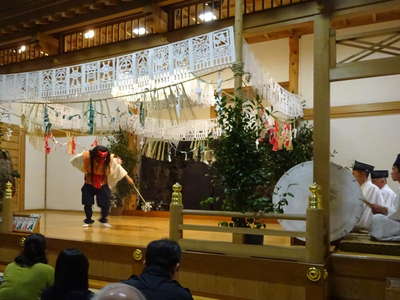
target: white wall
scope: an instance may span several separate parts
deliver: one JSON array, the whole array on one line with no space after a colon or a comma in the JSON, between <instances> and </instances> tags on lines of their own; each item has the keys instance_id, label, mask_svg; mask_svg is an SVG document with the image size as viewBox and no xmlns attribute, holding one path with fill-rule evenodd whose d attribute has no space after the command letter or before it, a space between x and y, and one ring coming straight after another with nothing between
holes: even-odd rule
<instances>
[{"instance_id":1,"label":"white wall","mask_svg":"<svg viewBox=\"0 0 400 300\"><path fill-rule=\"evenodd\" d=\"M70 164L71 155L67 154L66 147L60 145L48 155L47 170L47 209L68 210L82 210L81 197L81 190L84 180L83 173L82 173ZM77 152L83 151L85 149L89 149L95 138L96 137L91 136L87 137L77 137L77 144L78 142ZM67 143L67 138L58 138L57 140L60 144Z\"/></svg>"},{"instance_id":2,"label":"white wall","mask_svg":"<svg viewBox=\"0 0 400 300\"><path fill-rule=\"evenodd\" d=\"M30 143L28 135L26 141L26 147L25 149L26 153L25 158L25 209L43 209L45 204L45 156L44 152L36 148Z\"/></svg>"},{"instance_id":3,"label":"white wall","mask_svg":"<svg viewBox=\"0 0 400 300\"><path fill-rule=\"evenodd\" d=\"M261 68L265 71L269 73L276 81L281 82L285 82L289 80L289 41L287 38L260 43L250 45L252 51L258 61L262 62Z\"/></svg>"},{"instance_id":4,"label":"white wall","mask_svg":"<svg viewBox=\"0 0 400 300\"><path fill-rule=\"evenodd\" d=\"M375 165L377 169L390 169L396 156L400 151L400 114L394 115L337 119L331 119L331 149L338 152L332 160L344 166L351 166L355 159ZM379 102L400 101L400 76L397 75L331 83L331 106L336 106ZM288 38L277 41L267 42L251 45L262 65L277 81L288 81ZM307 35L300 38L300 57L299 92L306 99L306 108L312 108L313 104L313 35ZM400 25L399 21L366 26L339 31L337 35L350 34L362 31L379 30ZM350 54L355 53L353 49L346 47L340 47L337 52L339 60ZM389 184L393 187L397 186L390 179Z\"/></svg>"}]
</instances>

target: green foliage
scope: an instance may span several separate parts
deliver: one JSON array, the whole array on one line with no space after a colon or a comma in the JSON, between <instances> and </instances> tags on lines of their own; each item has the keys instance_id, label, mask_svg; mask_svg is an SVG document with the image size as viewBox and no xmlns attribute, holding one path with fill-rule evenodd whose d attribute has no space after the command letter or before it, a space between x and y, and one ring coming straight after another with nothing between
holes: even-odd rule
<instances>
[{"instance_id":1,"label":"green foliage","mask_svg":"<svg viewBox=\"0 0 400 300\"><path fill-rule=\"evenodd\" d=\"M216 161L213 165L212 170L213 183L222 188L223 196L219 199L214 199L216 202L221 201L222 209L232 211L273 211L274 209L271 198L264 195L264 191L268 184L269 172L266 167L267 163L266 158L267 148L265 144L260 145L257 149L256 141L262 128L262 125L258 115L253 113L260 104L259 99L249 100L237 97L234 99L232 104L228 103L225 97L218 101L218 122L223 131L221 137L217 140L211 141L211 146L214 150ZM212 204L212 198L202 202L202 206Z\"/></svg>"},{"instance_id":2,"label":"green foliage","mask_svg":"<svg viewBox=\"0 0 400 300\"><path fill-rule=\"evenodd\" d=\"M225 97L217 101L218 122L223 132L219 139L210 141L210 146L214 150L216 161L212 166L210 174L214 186L222 192L220 197L210 197L200 202L202 207L209 208L218 205L222 210L249 212L272 212L283 213L283 208L293 195L286 192L275 206L272 201L273 191L277 182L284 173L292 167L302 162L311 160L313 152L312 129L306 122L299 128L296 136L293 140L293 150L272 151L273 147L268 141L261 142L257 148L256 141L260 135L263 125L257 113L261 104L259 99L251 100L236 97L230 104ZM234 218L233 224L220 224L221 226L262 227L262 224L250 219Z\"/></svg>"},{"instance_id":3,"label":"green foliage","mask_svg":"<svg viewBox=\"0 0 400 300\"><path fill-rule=\"evenodd\" d=\"M134 169L138 161L137 157L137 153L129 148L129 133L120 129L108 138L110 152L122 159L122 167L128 171L128 175L132 178L134 178ZM125 178L117 183L115 195L116 197L116 206L121 207L123 204L122 199L129 195L132 191L132 187L128 183Z\"/></svg>"}]
</instances>

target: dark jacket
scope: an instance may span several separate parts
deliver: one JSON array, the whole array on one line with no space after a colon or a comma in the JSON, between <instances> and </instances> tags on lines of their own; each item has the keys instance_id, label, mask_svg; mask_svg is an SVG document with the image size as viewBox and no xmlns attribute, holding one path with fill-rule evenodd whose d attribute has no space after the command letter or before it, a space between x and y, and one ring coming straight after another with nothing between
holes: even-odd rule
<instances>
[{"instance_id":1,"label":"dark jacket","mask_svg":"<svg viewBox=\"0 0 400 300\"><path fill-rule=\"evenodd\" d=\"M134 287L141 291L143 293L147 300L193 300L191 293L188 289L184 288L176 281L171 279L169 273L160 267L156 266L149 266L144 269L143 273L139 276L134 275L128 280L123 282Z\"/></svg>"},{"instance_id":2,"label":"dark jacket","mask_svg":"<svg viewBox=\"0 0 400 300\"><path fill-rule=\"evenodd\" d=\"M61 298L57 296L53 287L51 287L47 289L42 293L41 300L91 300L94 294L90 291L72 291L66 294Z\"/></svg>"}]
</instances>

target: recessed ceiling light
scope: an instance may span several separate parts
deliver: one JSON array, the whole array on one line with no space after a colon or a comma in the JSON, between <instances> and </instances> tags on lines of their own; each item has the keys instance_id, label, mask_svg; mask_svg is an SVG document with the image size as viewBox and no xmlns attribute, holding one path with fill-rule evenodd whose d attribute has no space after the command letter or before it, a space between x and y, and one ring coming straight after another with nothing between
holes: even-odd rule
<instances>
[{"instance_id":1,"label":"recessed ceiling light","mask_svg":"<svg viewBox=\"0 0 400 300\"><path fill-rule=\"evenodd\" d=\"M92 30L89 30L84 33L84 37L85 39L89 39L93 38L95 34L94 30L90 29Z\"/></svg>"},{"instance_id":2,"label":"recessed ceiling light","mask_svg":"<svg viewBox=\"0 0 400 300\"><path fill-rule=\"evenodd\" d=\"M204 22L209 22L217 19L216 15L213 12L209 11L207 12L202 13L199 15L199 19Z\"/></svg>"},{"instance_id":3,"label":"recessed ceiling light","mask_svg":"<svg viewBox=\"0 0 400 300\"><path fill-rule=\"evenodd\" d=\"M143 27L137 27L139 28L135 28L131 31L136 35L143 35L147 33L146 29Z\"/></svg>"},{"instance_id":4,"label":"recessed ceiling light","mask_svg":"<svg viewBox=\"0 0 400 300\"><path fill-rule=\"evenodd\" d=\"M23 45L19 47L21 48L18 49L18 53L21 53L26 51L26 47L27 46Z\"/></svg>"}]
</instances>

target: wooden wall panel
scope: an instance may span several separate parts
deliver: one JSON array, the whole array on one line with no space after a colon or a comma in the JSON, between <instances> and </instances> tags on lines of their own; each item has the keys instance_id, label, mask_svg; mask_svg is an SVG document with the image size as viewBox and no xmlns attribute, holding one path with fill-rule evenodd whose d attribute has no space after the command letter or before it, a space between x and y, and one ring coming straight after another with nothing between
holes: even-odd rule
<instances>
[{"instance_id":1,"label":"wooden wall panel","mask_svg":"<svg viewBox=\"0 0 400 300\"><path fill-rule=\"evenodd\" d=\"M191 289L195 294L220 299L234 300L253 299L305 300L305 289L310 285L305 276L305 272L308 265L294 262L254 258L234 257L203 253L185 252L182 259L178 280L185 286ZM88 256L90 264L89 274L91 279L102 280L113 282L127 279L133 274L140 274L144 267L143 260L135 261L132 256L133 252L139 248L145 256L145 249L138 247L71 241L48 238L48 256L50 264L54 265L56 257L60 250L67 248L79 248ZM0 234L0 264L5 265L14 259L21 249L18 245L21 235L11 234ZM320 284L313 284L317 289Z\"/></svg>"}]
</instances>

